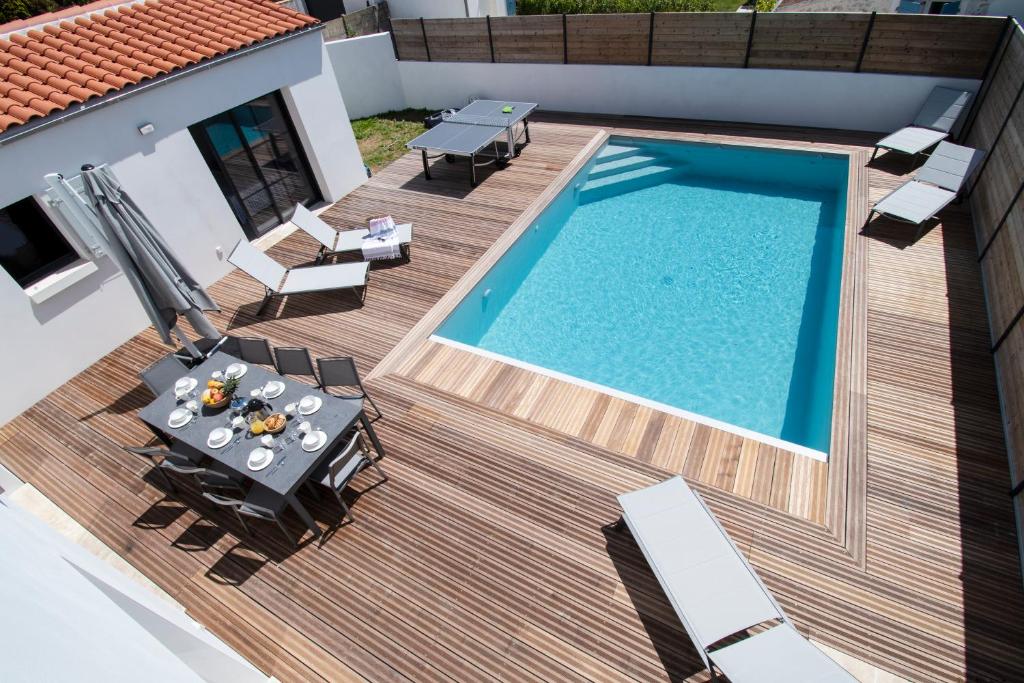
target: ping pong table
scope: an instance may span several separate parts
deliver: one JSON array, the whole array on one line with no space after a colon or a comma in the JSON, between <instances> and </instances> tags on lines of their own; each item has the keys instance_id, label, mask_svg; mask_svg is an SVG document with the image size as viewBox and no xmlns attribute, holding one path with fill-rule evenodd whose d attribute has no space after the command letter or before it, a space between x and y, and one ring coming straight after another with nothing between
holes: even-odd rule
<instances>
[{"instance_id":1,"label":"ping pong table","mask_svg":"<svg viewBox=\"0 0 1024 683\"><path fill-rule=\"evenodd\" d=\"M441 123L423 133L407 144L407 148L421 151L425 176L430 181L429 160L443 156L449 162L455 157L469 157L471 186L477 186L476 167L492 164L502 167L519 154L515 144L523 136L527 145L530 141L527 117L538 107L537 103L512 102L488 100L476 100L454 114L445 116ZM503 153L499 152L498 143L503 136L508 149ZM516 127L522 124L522 131L517 134ZM477 158L484 158L488 160L478 163ZM492 146L490 151L483 151Z\"/></svg>"}]
</instances>

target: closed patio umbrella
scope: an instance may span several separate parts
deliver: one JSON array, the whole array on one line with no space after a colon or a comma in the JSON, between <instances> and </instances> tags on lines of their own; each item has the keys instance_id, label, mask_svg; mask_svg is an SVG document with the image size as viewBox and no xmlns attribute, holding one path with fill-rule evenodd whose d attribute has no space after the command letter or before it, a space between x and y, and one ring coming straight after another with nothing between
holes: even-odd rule
<instances>
[{"instance_id":1,"label":"closed patio umbrella","mask_svg":"<svg viewBox=\"0 0 1024 683\"><path fill-rule=\"evenodd\" d=\"M183 315L201 336L211 339L219 338L220 334L203 312L220 309L178 259L169 246L128 194L123 191L115 174L105 165L94 167L82 166L82 178L88 200L96 212L110 254L128 279L165 344L172 344L171 331L175 333L194 358L202 356L177 326L177 315Z\"/></svg>"}]
</instances>

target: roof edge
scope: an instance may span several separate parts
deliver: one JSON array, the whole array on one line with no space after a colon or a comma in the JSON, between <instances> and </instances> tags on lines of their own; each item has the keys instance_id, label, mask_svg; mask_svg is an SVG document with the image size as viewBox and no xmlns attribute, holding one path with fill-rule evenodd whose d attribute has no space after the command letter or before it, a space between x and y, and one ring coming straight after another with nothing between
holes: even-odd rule
<instances>
[{"instance_id":1,"label":"roof edge","mask_svg":"<svg viewBox=\"0 0 1024 683\"><path fill-rule=\"evenodd\" d=\"M161 85L252 53L316 31L322 31L326 25L320 21L271 38L218 55L135 84L129 85L124 88L70 107L59 112L8 128L0 134L0 148L20 138L63 122L67 120L93 111Z\"/></svg>"}]
</instances>

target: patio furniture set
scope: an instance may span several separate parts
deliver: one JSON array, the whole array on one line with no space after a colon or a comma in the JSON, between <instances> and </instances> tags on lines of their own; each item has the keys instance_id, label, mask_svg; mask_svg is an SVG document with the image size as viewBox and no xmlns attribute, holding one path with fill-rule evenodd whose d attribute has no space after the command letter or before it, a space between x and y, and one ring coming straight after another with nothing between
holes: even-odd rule
<instances>
[{"instance_id":1,"label":"patio furniture set","mask_svg":"<svg viewBox=\"0 0 1024 683\"><path fill-rule=\"evenodd\" d=\"M364 301L369 274L369 261L410 257L413 229L411 224L396 224L388 217L370 220L370 228L339 231L329 225L301 204L297 204L291 221L298 228L318 241L321 246L315 258L315 265L298 268L286 268L245 239L239 239L228 257L228 261L265 286L265 295L256 315L261 315L273 297L346 289L357 290L360 302ZM332 264L323 264L324 259L331 254L361 252L365 260L360 262Z\"/></svg>"},{"instance_id":2,"label":"patio furniture set","mask_svg":"<svg viewBox=\"0 0 1024 683\"><path fill-rule=\"evenodd\" d=\"M152 462L169 490L177 491L171 475L194 479L207 502L233 511L244 531L250 533L245 517L274 521L292 546L297 543L280 518L285 508L290 507L317 538L323 534L296 494L303 486L319 499L318 486L332 491L343 512L339 520L355 518L341 494L358 473L372 466L382 482L388 479L377 462L385 452L362 405L365 398L379 417L383 416L364 388L352 358L318 358L315 366L307 348L271 346L265 339L226 337L211 348L205 358L190 369L171 353L139 373L141 378L157 397L139 412L139 417L165 446L125 449ZM232 394L215 403L211 393L200 398L204 390L217 391L228 382L235 384ZM336 387L353 387L353 391L338 395L327 392Z\"/></svg>"},{"instance_id":3,"label":"patio furniture set","mask_svg":"<svg viewBox=\"0 0 1024 683\"><path fill-rule=\"evenodd\" d=\"M905 127L879 141L872 155L872 161L880 149L917 157L934 147L925 163L913 178L878 201L869 212L867 222L876 213L897 220L918 225L915 241L920 235L924 224L949 204L957 200L966 183L980 166L985 156L985 152L946 141L966 111L971 98L971 93L943 87L935 87L910 127Z\"/></svg>"},{"instance_id":4,"label":"patio furniture set","mask_svg":"<svg viewBox=\"0 0 1024 683\"><path fill-rule=\"evenodd\" d=\"M317 538L323 534L296 495L300 487L331 489L346 519L354 519L341 493L359 472L373 466L382 482L388 479L376 461L383 457L382 447L362 406L365 398L381 414L364 389L351 358L318 359L316 369L306 348L272 348L264 339L227 337L206 343L200 363L182 354L170 354L140 374L157 397L138 414L167 448L126 448L153 461L168 488L176 490L170 474L194 478L208 502L232 510L247 533L246 517L275 522L292 545L296 544L280 516L290 506ZM798 631L700 497L679 476L618 498L623 512L617 528L628 527L713 679L721 672L732 682L793 680L852 681L852 677ZM313 266L287 269L243 239L235 246L228 260L266 286L261 312L271 297L344 288L365 289L370 259L409 257L412 225L373 224L367 229L337 232L304 207L297 206L292 222L321 244ZM984 152L945 141L966 109L971 93L936 87L912 125L882 139L875 148L915 156L932 151L915 177L876 203L869 212L920 225L956 199L985 156ZM261 435L242 419L246 400L231 401L231 410L195 403L196 391L211 378L235 380L237 397L253 396L249 410L285 412L276 435ZM449 120L431 139L482 136L486 122ZM361 250L366 262L322 265L326 256ZM358 394L336 397L325 390L336 385L358 386ZM444 146L419 140L409 146L424 151ZM380 244L379 228L384 227L386 245ZM315 387L291 378L311 379ZM510 124L505 132L513 140Z\"/></svg>"}]
</instances>

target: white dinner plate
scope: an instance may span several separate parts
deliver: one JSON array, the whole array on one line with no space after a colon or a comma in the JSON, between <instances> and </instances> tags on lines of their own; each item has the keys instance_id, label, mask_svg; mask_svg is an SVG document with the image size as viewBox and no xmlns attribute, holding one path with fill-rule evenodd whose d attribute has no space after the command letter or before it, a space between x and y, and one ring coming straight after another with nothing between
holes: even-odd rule
<instances>
[{"instance_id":1,"label":"white dinner plate","mask_svg":"<svg viewBox=\"0 0 1024 683\"><path fill-rule=\"evenodd\" d=\"M180 396L189 393L197 387L198 381L196 378L182 377L174 385L175 394Z\"/></svg>"},{"instance_id":2,"label":"white dinner plate","mask_svg":"<svg viewBox=\"0 0 1024 683\"><path fill-rule=\"evenodd\" d=\"M272 399L278 397L285 391L286 387L285 383L280 381L270 380L263 388L263 397L266 399Z\"/></svg>"},{"instance_id":3,"label":"white dinner plate","mask_svg":"<svg viewBox=\"0 0 1024 683\"><path fill-rule=\"evenodd\" d=\"M261 447L257 447L250 452L249 458L247 464L248 468L253 471L258 471L267 467L273 460L273 452L267 449ZM264 459L260 460L261 456Z\"/></svg>"},{"instance_id":4,"label":"white dinner plate","mask_svg":"<svg viewBox=\"0 0 1024 683\"><path fill-rule=\"evenodd\" d=\"M306 441L305 437L302 442L302 447L304 451L311 452L318 450L324 446L328 436L322 431L318 430L311 433L317 438L317 442L307 447Z\"/></svg>"},{"instance_id":5,"label":"white dinner plate","mask_svg":"<svg viewBox=\"0 0 1024 683\"><path fill-rule=\"evenodd\" d=\"M298 410L301 415L309 415L318 411L322 406L323 401L320 397L311 395L307 397L303 397L303 401L306 398L313 398L313 405L307 409L302 407L302 400L298 404Z\"/></svg>"},{"instance_id":6,"label":"white dinner plate","mask_svg":"<svg viewBox=\"0 0 1024 683\"><path fill-rule=\"evenodd\" d=\"M170 414L168 421L169 426L176 429L188 424L192 419L194 415L191 410L183 407L180 407L173 410Z\"/></svg>"},{"instance_id":7,"label":"white dinner plate","mask_svg":"<svg viewBox=\"0 0 1024 683\"><path fill-rule=\"evenodd\" d=\"M208 447L215 449L222 447L229 443L233 435L232 430L223 427L219 427L210 432L207 443Z\"/></svg>"},{"instance_id":8,"label":"white dinner plate","mask_svg":"<svg viewBox=\"0 0 1024 683\"><path fill-rule=\"evenodd\" d=\"M226 368L225 373L225 377L229 379L237 379L243 377L246 373L248 369L244 363L233 363Z\"/></svg>"}]
</instances>

